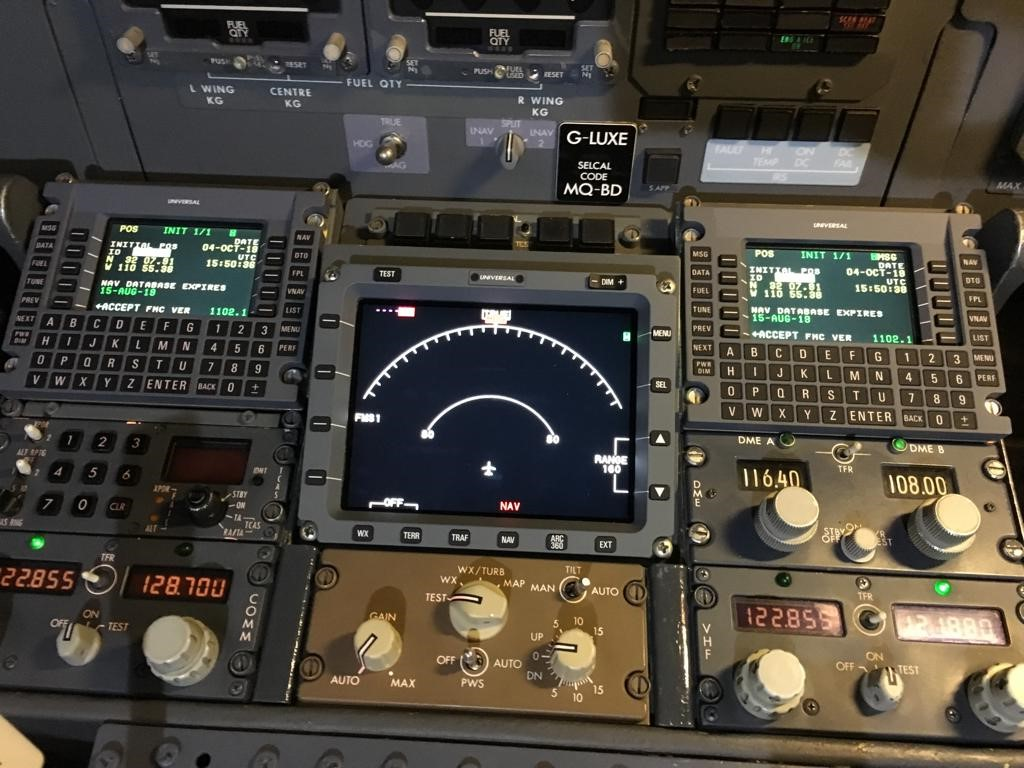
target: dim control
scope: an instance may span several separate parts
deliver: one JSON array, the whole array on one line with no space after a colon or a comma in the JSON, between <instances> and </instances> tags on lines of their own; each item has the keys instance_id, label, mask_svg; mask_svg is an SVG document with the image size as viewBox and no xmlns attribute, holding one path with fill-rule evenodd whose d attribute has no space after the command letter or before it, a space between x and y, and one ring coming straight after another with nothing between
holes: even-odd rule
<instances>
[{"instance_id":1,"label":"dim control","mask_svg":"<svg viewBox=\"0 0 1024 768\"><path fill-rule=\"evenodd\" d=\"M405 140L402 136L393 132L390 132L381 137L375 156L377 163L383 166L389 166L393 164L405 154L407 147Z\"/></svg>"},{"instance_id":2,"label":"dim control","mask_svg":"<svg viewBox=\"0 0 1024 768\"><path fill-rule=\"evenodd\" d=\"M766 545L781 552L791 552L811 539L817 530L819 515L819 505L814 495L805 489L797 486L789 486L763 500L755 514L755 529L758 535Z\"/></svg>"},{"instance_id":3,"label":"dim control","mask_svg":"<svg viewBox=\"0 0 1024 768\"><path fill-rule=\"evenodd\" d=\"M95 628L79 623L73 623L61 628L56 638L56 649L59 657L70 666L78 667L85 666L95 659L102 645L102 638L100 634Z\"/></svg>"},{"instance_id":4,"label":"dim control","mask_svg":"<svg viewBox=\"0 0 1024 768\"><path fill-rule=\"evenodd\" d=\"M401 636L395 627L388 621L374 618L362 622L355 631L353 639L354 650L362 668L372 672L387 671L396 664L402 654L403 644Z\"/></svg>"},{"instance_id":5,"label":"dim control","mask_svg":"<svg viewBox=\"0 0 1024 768\"><path fill-rule=\"evenodd\" d=\"M595 641L591 635L581 629L575 628L563 632L552 646L552 652L549 662L552 671L563 684L571 685L586 681L596 668L597 652Z\"/></svg>"},{"instance_id":6,"label":"dim control","mask_svg":"<svg viewBox=\"0 0 1024 768\"><path fill-rule=\"evenodd\" d=\"M870 529L863 527L859 527L844 535L841 540L841 549L846 558L855 563L866 563L873 559L878 545L878 539L876 533Z\"/></svg>"},{"instance_id":7,"label":"dim control","mask_svg":"<svg viewBox=\"0 0 1024 768\"><path fill-rule=\"evenodd\" d=\"M137 26L133 26L123 32L121 36L117 39L116 44L118 51L127 56L137 53L142 47L145 40L145 36L143 30Z\"/></svg>"},{"instance_id":8,"label":"dim control","mask_svg":"<svg viewBox=\"0 0 1024 768\"><path fill-rule=\"evenodd\" d=\"M176 501L176 511L187 514L193 523L200 527L210 527L216 525L222 521L227 511L226 500L207 486L196 486L187 491L183 498Z\"/></svg>"},{"instance_id":9,"label":"dim control","mask_svg":"<svg viewBox=\"0 0 1024 768\"><path fill-rule=\"evenodd\" d=\"M970 678L967 685L968 699L973 713L988 727L998 732L1010 734L1024 728L1024 664L1014 664L1004 663L991 666L986 670L977 673Z\"/></svg>"},{"instance_id":10,"label":"dim control","mask_svg":"<svg viewBox=\"0 0 1024 768\"><path fill-rule=\"evenodd\" d=\"M322 52L323 58L328 61L335 62L339 61L345 54L347 50L347 42L345 36L339 32L333 32L330 36L323 47Z\"/></svg>"},{"instance_id":11,"label":"dim control","mask_svg":"<svg viewBox=\"0 0 1024 768\"><path fill-rule=\"evenodd\" d=\"M741 704L749 713L761 719L771 720L794 709L799 703L804 693L806 673L799 659L791 653L778 649L762 649L753 653L738 665L734 678L734 688Z\"/></svg>"},{"instance_id":12,"label":"dim control","mask_svg":"<svg viewBox=\"0 0 1024 768\"><path fill-rule=\"evenodd\" d=\"M217 637L203 622L190 617L167 615L156 620L147 628L142 641L143 653L150 669L155 676L168 684L180 687L190 686L200 682L213 670L219 654L219 643Z\"/></svg>"},{"instance_id":13,"label":"dim control","mask_svg":"<svg viewBox=\"0 0 1024 768\"><path fill-rule=\"evenodd\" d=\"M618 67L614 57L614 50L611 42L606 39L599 39L595 45L594 50L594 65L608 76L614 75Z\"/></svg>"},{"instance_id":14,"label":"dim control","mask_svg":"<svg viewBox=\"0 0 1024 768\"><path fill-rule=\"evenodd\" d=\"M487 640L497 635L505 626L508 616L508 598L496 584L481 580L468 583L449 596L449 615L453 628L463 637L471 641Z\"/></svg>"},{"instance_id":15,"label":"dim control","mask_svg":"<svg viewBox=\"0 0 1024 768\"><path fill-rule=\"evenodd\" d=\"M959 494L949 494L922 505L912 514L908 524L910 538L917 549L930 558L941 561L948 560L969 548L973 543L981 522L981 515L977 506L968 498Z\"/></svg>"},{"instance_id":16,"label":"dim control","mask_svg":"<svg viewBox=\"0 0 1024 768\"><path fill-rule=\"evenodd\" d=\"M900 674L892 667L883 667L864 674L861 678L859 686L860 695L864 703L873 710L880 712L887 712L897 708L902 698L904 690L904 683Z\"/></svg>"},{"instance_id":17,"label":"dim control","mask_svg":"<svg viewBox=\"0 0 1024 768\"><path fill-rule=\"evenodd\" d=\"M503 168L507 170L511 170L515 169L526 150L524 139L519 134L512 132L507 132L500 140L498 145L500 162Z\"/></svg>"},{"instance_id":18,"label":"dim control","mask_svg":"<svg viewBox=\"0 0 1024 768\"><path fill-rule=\"evenodd\" d=\"M407 40L403 35L395 34L390 37L385 52L385 60L388 68L392 69L398 66L405 58L407 54Z\"/></svg>"}]
</instances>

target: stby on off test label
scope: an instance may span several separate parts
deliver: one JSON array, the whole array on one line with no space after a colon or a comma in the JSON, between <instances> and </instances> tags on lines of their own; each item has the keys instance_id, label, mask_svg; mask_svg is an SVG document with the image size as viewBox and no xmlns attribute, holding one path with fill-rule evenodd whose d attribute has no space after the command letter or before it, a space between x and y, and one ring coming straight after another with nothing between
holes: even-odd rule
<instances>
[{"instance_id":1,"label":"stby on off test label","mask_svg":"<svg viewBox=\"0 0 1024 768\"><path fill-rule=\"evenodd\" d=\"M622 204L628 201L638 127L632 123L573 123L561 123L559 130L557 171L557 199L562 202L598 204Z\"/></svg>"}]
</instances>

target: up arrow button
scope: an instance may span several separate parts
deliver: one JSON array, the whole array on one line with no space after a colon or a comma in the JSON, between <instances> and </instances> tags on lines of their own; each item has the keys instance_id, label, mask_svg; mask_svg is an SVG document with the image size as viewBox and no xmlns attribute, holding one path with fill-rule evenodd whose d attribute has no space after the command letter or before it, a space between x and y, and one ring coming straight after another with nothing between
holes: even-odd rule
<instances>
[{"instance_id":1,"label":"up arrow button","mask_svg":"<svg viewBox=\"0 0 1024 768\"><path fill-rule=\"evenodd\" d=\"M671 442L671 433L667 430L655 430L650 433L650 444L656 446L669 446Z\"/></svg>"}]
</instances>

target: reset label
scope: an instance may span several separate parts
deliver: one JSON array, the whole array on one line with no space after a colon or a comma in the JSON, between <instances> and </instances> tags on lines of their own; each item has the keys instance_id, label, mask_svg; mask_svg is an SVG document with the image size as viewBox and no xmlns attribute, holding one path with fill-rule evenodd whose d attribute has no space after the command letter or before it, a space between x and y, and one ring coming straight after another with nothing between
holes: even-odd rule
<instances>
[{"instance_id":1,"label":"reset label","mask_svg":"<svg viewBox=\"0 0 1024 768\"><path fill-rule=\"evenodd\" d=\"M637 125L630 123L562 123L559 127L556 198L563 202L601 204L620 204L628 201L637 133Z\"/></svg>"}]
</instances>

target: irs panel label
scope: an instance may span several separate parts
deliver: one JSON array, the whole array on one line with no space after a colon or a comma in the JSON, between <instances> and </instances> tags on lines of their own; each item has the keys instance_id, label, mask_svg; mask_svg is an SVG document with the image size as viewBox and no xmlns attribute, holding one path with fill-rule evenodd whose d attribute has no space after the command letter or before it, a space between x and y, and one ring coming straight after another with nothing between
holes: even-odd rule
<instances>
[{"instance_id":1,"label":"irs panel label","mask_svg":"<svg viewBox=\"0 0 1024 768\"><path fill-rule=\"evenodd\" d=\"M621 204L628 202L637 132L636 124L629 123L562 123L559 128L556 192L558 201L588 204Z\"/></svg>"},{"instance_id":2,"label":"irs panel label","mask_svg":"<svg viewBox=\"0 0 1024 768\"><path fill-rule=\"evenodd\" d=\"M701 176L701 182L720 183L829 186L855 186L859 183L870 152L870 143L857 144L833 142L782 142L712 139L707 142Z\"/></svg>"}]
</instances>

